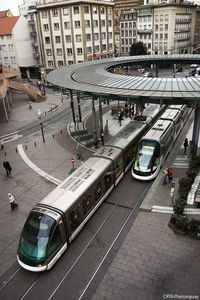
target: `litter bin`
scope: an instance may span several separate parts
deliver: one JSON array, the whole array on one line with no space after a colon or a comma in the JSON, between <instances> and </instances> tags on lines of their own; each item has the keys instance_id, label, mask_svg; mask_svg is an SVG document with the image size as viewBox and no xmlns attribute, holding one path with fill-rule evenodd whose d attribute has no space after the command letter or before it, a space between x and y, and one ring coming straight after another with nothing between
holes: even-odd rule
<instances>
[{"instance_id":1,"label":"litter bin","mask_svg":"<svg viewBox=\"0 0 200 300\"><path fill-rule=\"evenodd\" d=\"M193 141L191 139L189 142L190 149L190 153L193 153Z\"/></svg>"}]
</instances>

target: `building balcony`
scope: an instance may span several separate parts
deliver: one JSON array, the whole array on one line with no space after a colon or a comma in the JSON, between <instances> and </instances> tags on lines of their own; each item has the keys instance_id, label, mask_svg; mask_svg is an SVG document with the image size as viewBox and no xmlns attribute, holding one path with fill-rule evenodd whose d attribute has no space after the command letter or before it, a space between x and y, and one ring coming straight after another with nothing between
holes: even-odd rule
<instances>
[{"instance_id":1,"label":"building balcony","mask_svg":"<svg viewBox=\"0 0 200 300\"><path fill-rule=\"evenodd\" d=\"M38 43L37 42L33 42L32 45L33 46L31 47L38 48Z\"/></svg>"},{"instance_id":2,"label":"building balcony","mask_svg":"<svg viewBox=\"0 0 200 300\"><path fill-rule=\"evenodd\" d=\"M32 31L31 33L30 31L30 35L32 38L36 38L37 36L36 32Z\"/></svg>"},{"instance_id":3,"label":"building balcony","mask_svg":"<svg viewBox=\"0 0 200 300\"><path fill-rule=\"evenodd\" d=\"M138 29L137 32L139 34L151 34L152 33L152 29Z\"/></svg>"},{"instance_id":4,"label":"building balcony","mask_svg":"<svg viewBox=\"0 0 200 300\"><path fill-rule=\"evenodd\" d=\"M177 24L186 24L191 23L191 18L187 19L183 20L185 19L176 19L175 22Z\"/></svg>"}]
</instances>

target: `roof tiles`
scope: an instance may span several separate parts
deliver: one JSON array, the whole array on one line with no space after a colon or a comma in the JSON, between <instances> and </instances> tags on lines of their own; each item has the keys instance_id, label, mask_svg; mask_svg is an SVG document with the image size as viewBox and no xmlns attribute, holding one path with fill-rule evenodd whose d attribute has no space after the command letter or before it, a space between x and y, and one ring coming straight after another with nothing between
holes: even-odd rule
<instances>
[{"instance_id":1,"label":"roof tiles","mask_svg":"<svg viewBox=\"0 0 200 300\"><path fill-rule=\"evenodd\" d=\"M0 18L0 36L9 35L11 34L14 27L19 18L19 16L13 16L11 17L4 17Z\"/></svg>"}]
</instances>

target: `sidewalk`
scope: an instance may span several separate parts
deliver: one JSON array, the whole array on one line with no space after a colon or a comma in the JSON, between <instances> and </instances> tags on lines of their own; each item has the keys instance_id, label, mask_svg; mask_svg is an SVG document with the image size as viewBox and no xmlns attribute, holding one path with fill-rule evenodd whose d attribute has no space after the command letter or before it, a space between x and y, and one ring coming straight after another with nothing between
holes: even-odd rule
<instances>
[{"instance_id":1,"label":"sidewalk","mask_svg":"<svg viewBox=\"0 0 200 300\"><path fill-rule=\"evenodd\" d=\"M142 208L126 238L107 271L105 276L94 294L93 299L126 299L130 300L163 299L163 294L200 295L200 290L198 277L200 273L199 242L188 237L175 234L168 226L170 215L150 212L151 205L170 205L169 188L161 184L162 176L161 173L154 182L151 189L143 203ZM13 170L10 178L6 177L4 169L0 167L0 190L1 194L0 211L0 276L3 283L6 271L16 262L16 252L20 234L22 227L31 208L45 196L56 187L56 183L43 178L29 166L31 162L42 171L61 181L72 171L71 156L76 157L77 151L77 143L69 134L66 125L62 130L48 136L43 144L40 134L35 145L32 140L23 145L23 149L27 157L25 161L21 158L18 146L18 153L13 147L8 147L6 159L10 161ZM7 123L0 119L2 135L35 120L37 113L38 108L45 110L54 105L61 104L60 96L52 93L44 103L34 103L32 112L27 109L28 101L21 99L20 94L15 98L20 100L13 103L11 121ZM184 168L174 168L175 158L183 155L181 139L186 136L190 126L181 134L179 145L174 153L170 155L166 163L172 165L175 171L174 176L176 181L186 172L188 165L188 157ZM105 107L104 122L108 120L108 133L105 137L105 142L130 122L128 118L123 121L120 127L118 121L113 119L108 106ZM7 195L10 191L14 195L19 205L19 209L13 212L11 211ZM81 153L86 160L93 152L81 146ZM85 124L90 132L92 127L92 118L88 117ZM74 167L77 168L82 162L76 158ZM1 151L1 165L5 158L4 151ZM36 104L41 105L37 108Z\"/></svg>"}]
</instances>

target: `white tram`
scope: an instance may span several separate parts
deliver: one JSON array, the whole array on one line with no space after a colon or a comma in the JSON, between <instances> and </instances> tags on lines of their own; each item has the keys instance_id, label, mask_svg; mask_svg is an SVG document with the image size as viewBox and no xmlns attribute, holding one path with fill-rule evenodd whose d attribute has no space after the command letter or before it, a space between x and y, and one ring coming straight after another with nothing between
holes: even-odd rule
<instances>
[{"instance_id":1,"label":"white tram","mask_svg":"<svg viewBox=\"0 0 200 300\"><path fill-rule=\"evenodd\" d=\"M106 145L100 149L82 165L70 175L56 188L31 210L22 231L17 254L17 260L22 267L28 270L38 272L50 269L68 247L71 242L77 235L89 219L122 178L127 171L131 166L139 140L149 127L159 116L163 112L165 108L160 109L159 105L149 105L143 112L144 121L133 121L111 141L110 145Z\"/></svg>"},{"instance_id":2,"label":"white tram","mask_svg":"<svg viewBox=\"0 0 200 300\"><path fill-rule=\"evenodd\" d=\"M160 117L153 126L149 130L141 139L138 144L137 152L133 163L132 172L132 176L136 179L147 181L154 179L158 175L159 171L171 149L184 124L186 121L191 110L187 106L181 105L171 105Z\"/></svg>"}]
</instances>

